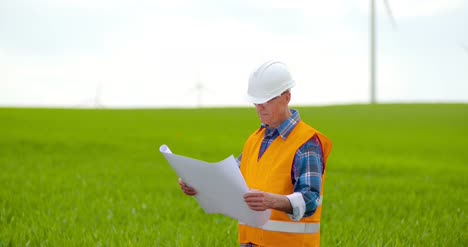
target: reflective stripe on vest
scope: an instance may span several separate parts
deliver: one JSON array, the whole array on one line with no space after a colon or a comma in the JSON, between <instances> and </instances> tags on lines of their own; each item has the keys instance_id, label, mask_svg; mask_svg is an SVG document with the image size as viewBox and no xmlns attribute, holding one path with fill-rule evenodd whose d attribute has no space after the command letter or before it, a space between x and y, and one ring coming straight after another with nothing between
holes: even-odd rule
<instances>
[{"instance_id":1,"label":"reflective stripe on vest","mask_svg":"<svg viewBox=\"0 0 468 247\"><path fill-rule=\"evenodd\" d=\"M281 221L269 220L264 226L259 229L262 229L268 231L280 232L305 234L306 233L318 233L320 230L320 223L311 223L289 222ZM240 222L239 222L239 224L244 224Z\"/></svg>"}]
</instances>

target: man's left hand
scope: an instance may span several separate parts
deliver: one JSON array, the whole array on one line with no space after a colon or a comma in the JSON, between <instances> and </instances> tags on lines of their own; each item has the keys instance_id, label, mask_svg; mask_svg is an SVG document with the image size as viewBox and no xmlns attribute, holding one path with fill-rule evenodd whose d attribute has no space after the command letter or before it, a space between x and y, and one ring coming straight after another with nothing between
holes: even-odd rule
<instances>
[{"instance_id":1,"label":"man's left hand","mask_svg":"<svg viewBox=\"0 0 468 247\"><path fill-rule=\"evenodd\" d=\"M257 211L262 211L273 208L273 207L275 200L274 195L264 192L256 190L251 190L244 195L244 200L249 207L251 209Z\"/></svg>"}]
</instances>

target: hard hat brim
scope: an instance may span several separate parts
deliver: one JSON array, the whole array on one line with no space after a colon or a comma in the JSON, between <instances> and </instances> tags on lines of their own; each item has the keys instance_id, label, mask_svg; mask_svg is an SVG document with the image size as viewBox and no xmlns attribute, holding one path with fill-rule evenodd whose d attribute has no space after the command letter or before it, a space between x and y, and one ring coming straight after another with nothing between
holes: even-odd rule
<instances>
[{"instance_id":1,"label":"hard hat brim","mask_svg":"<svg viewBox=\"0 0 468 247\"><path fill-rule=\"evenodd\" d=\"M275 97L276 97L276 96L269 98L259 98L253 97L249 95L245 95L245 99L250 103L257 104L263 104Z\"/></svg>"},{"instance_id":2,"label":"hard hat brim","mask_svg":"<svg viewBox=\"0 0 468 247\"><path fill-rule=\"evenodd\" d=\"M248 92L245 96L245 99L249 102L255 104L263 104L272 99L283 94L285 91L289 90L294 87L295 87L296 84L294 80L292 80L287 83L286 87L282 88L281 89L276 91L277 92L270 95L272 96L268 97L261 98L259 97L254 97L248 94Z\"/></svg>"}]
</instances>

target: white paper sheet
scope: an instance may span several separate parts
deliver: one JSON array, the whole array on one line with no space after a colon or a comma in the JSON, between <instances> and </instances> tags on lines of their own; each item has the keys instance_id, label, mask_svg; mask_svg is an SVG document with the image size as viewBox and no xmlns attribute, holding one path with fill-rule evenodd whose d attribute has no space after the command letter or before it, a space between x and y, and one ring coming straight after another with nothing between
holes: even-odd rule
<instances>
[{"instance_id":1,"label":"white paper sheet","mask_svg":"<svg viewBox=\"0 0 468 247\"><path fill-rule=\"evenodd\" d=\"M207 214L222 214L235 219L245 224L257 227L263 226L268 220L272 210L258 211L251 210L243 200L243 195L249 190L240 171L236 160L232 155L222 161L215 163L210 163L178 155L172 153L167 145L162 145L159 150L179 177L188 185L196 189L198 194L194 197Z\"/></svg>"}]
</instances>

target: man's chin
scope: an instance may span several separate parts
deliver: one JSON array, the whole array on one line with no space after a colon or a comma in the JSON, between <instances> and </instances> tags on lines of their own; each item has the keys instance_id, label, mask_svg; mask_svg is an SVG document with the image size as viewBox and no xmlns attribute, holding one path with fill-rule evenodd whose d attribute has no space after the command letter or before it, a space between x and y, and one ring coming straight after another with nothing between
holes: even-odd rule
<instances>
[{"instance_id":1,"label":"man's chin","mask_svg":"<svg viewBox=\"0 0 468 247\"><path fill-rule=\"evenodd\" d=\"M261 123L265 125L269 125L269 121L265 121L261 119Z\"/></svg>"}]
</instances>

